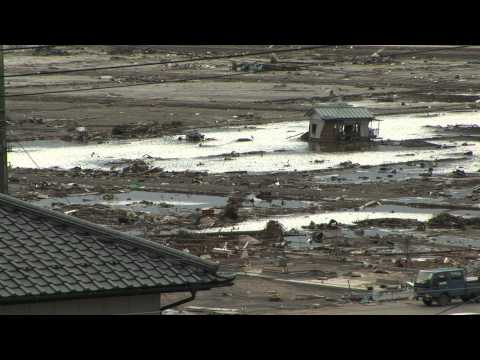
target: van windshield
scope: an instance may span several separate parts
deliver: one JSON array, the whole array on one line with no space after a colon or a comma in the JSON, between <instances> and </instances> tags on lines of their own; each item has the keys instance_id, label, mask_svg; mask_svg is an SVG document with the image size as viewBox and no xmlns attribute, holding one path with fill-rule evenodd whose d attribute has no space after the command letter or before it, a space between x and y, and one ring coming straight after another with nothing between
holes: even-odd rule
<instances>
[{"instance_id":1,"label":"van windshield","mask_svg":"<svg viewBox=\"0 0 480 360\"><path fill-rule=\"evenodd\" d=\"M416 283L421 284L425 284L432 279L433 275L433 273L431 272L419 272L419 273L417 276Z\"/></svg>"}]
</instances>

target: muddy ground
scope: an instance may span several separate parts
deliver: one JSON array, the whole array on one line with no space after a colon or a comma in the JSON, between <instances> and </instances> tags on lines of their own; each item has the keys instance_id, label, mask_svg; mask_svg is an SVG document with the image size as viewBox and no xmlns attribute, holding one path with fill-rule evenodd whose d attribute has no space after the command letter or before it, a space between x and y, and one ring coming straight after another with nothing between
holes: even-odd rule
<instances>
[{"instance_id":1,"label":"muddy ground","mask_svg":"<svg viewBox=\"0 0 480 360\"><path fill-rule=\"evenodd\" d=\"M479 47L421 54L417 56L398 56L418 49L388 49L383 52L396 56L390 62L378 64L363 64L377 48L367 47L339 47L279 55L281 61L308 64L308 68L295 71L279 71L244 74L212 80L133 87L97 91L26 96L24 94L78 88L122 85L227 75L233 74L230 60L215 60L190 63L64 74L52 76L22 77L7 78L8 108L11 120L12 139L50 139L65 136L74 125L85 126L93 132L98 132L98 138L109 138L114 126L123 124L156 122L167 127L154 136L191 128L204 128L303 119L303 112L316 103L328 101L359 101L372 100L378 104L368 107L376 114L407 113L471 108L479 97L473 92L479 85L477 56L480 52ZM18 54L6 54L7 74L38 72L167 61L199 57L263 50L267 47L217 47L196 48L154 46L154 52L120 51L116 47L76 46L65 48L67 55L35 55L30 49ZM269 62L270 56L240 58L237 62L248 61ZM249 113L254 116L244 118Z\"/></svg>"},{"instance_id":2,"label":"muddy ground","mask_svg":"<svg viewBox=\"0 0 480 360\"><path fill-rule=\"evenodd\" d=\"M327 313L355 303L369 304L385 300L385 292L402 300L409 297L405 283L412 280L417 269L444 266L466 266L473 274L478 273L478 222L465 220L480 217L479 194L480 177L476 171L454 172L449 168L477 161L460 144L464 141L478 143L469 131L457 134L437 128L441 141L455 140L457 155L438 161L409 161L408 156L388 165L362 166L349 162L330 168L307 171L212 173L196 168L186 172L163 171L140 159L122 164L128 169L46 169L13 167L10 172L10 190L13 195L31 202L169 245L219 263L223 270L236 272L240 275L233 288L216 290L202 294L183 310L204 313L231 312L245 314ZM14 148L33 140L63 140L75 145L75 128L82 126L89 130L89 143L102 143L112 139L144 139L181 134L188 129L219 129L305 120L304 113L317 103L340 101L364 104L376 115L476 111L478 99L480 47L410 54L431 48L386 47L383 53L393 57L374 62L370 56L378 47L331 48L279 55L280 61L305 66L297 70L251 73L222 78L93 91L29 96L25 94L76 88L125 85L233 74L230 60L210 60L191 64L163 65L50 76L7 78L7 106L10 123L9 141ZM6 55L7 74L153 62L263 50L265 46L161 46L136 47L124 45L115 47L85 46L63 47L67 54L24 52ZM289 220L293 217L320 216L339 213L348 223L329 226ZM241 224L260 220L274 220L285 225L264 230L264 223L254 230ZM290 225L306 239L293 244ZM270 62L270 55L237 60ZM441 217L439 222L429 220L447 211L455 218ZM404 147L405 153L421 151L417 148ZM306 242L320 233L322 241ZM376 290L376 301L369 297Z\"/></svg>"}]
</instances>

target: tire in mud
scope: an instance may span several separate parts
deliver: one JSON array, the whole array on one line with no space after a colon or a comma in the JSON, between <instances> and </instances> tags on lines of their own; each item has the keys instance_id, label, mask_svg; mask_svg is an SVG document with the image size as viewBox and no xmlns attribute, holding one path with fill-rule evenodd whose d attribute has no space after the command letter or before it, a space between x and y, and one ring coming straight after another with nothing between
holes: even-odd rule
<instances>
[{"instance_id":1,"label":"tire in mud","mask_svg":"<svg viewBox=\"0 0 480 360\"><path fill-rule=\"evenodd\" d=\"M430 299L426 300L428 299L422 299L422 300L424 304L424 305L428 306L432 306L433 301Z\"/></svg>"},{"instance_id":2,"label":"tire in mud","mask_svg":"<svg viewBox=\"0 0 480 360\"><path fill-rule=\"evenodd\" d=\"M441 306L447 306L451 304L451 300L450 296L446 294L442 294L437 300L437 303Z\"/></svg>"}]
</instances>

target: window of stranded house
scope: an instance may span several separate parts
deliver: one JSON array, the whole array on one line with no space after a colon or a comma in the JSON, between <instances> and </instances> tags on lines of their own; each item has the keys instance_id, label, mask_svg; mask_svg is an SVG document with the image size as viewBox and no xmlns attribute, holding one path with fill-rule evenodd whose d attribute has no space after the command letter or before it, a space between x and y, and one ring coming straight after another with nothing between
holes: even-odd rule
<instances>
[{"instance_id":1,"label":"window of stranded house","mask_svg":"<svg viewBox=\"0 0 480 360\"><path fill-rule=\"evenodd\" d=\"M360 125L357 123L350 125L344 125L340 126L340 132L341 136L348 140L349 139L356 137L360 134Z\"/></svg>"},{"instance_id":2,"label":"window of stranded house","mask_svg":"<svg viewBox=\"0 0 480 360\"><path fill-rule=\"evenodd\" d=\"M314 136L316 136L317 130L317 124L312 124L311 127L311 134Z\"/></svg>"}]
</instances>

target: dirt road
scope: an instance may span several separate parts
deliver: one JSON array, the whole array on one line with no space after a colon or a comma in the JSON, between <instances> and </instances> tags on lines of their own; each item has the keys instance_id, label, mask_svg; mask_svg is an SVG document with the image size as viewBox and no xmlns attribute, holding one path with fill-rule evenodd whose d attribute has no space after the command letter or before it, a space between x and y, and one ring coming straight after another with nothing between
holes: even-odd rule
<instances>
[{"instance_id":1,"label":"dirt road","mask_svg":"<svg viewBox=\"0 0 480 360\"><path fill-rule=\"evenodd\" d=\"M342 306L341 308L331 308L317 309L305 311L294 311L288 313L292 315L403 315L435 315L449 308L436 307L438 306L428 307L424 306L421 302L409 301L404 302L388 303L381 304L365 305L355 304ZM480 314L480 304L469 304L453 303L456 305L462 305L448 311L444 315L449 315L461 313L476 313Z\"/></svg>"}]
</instances>

